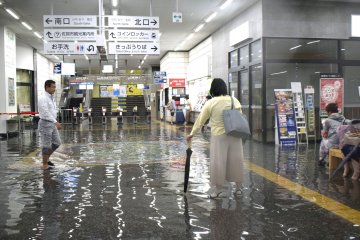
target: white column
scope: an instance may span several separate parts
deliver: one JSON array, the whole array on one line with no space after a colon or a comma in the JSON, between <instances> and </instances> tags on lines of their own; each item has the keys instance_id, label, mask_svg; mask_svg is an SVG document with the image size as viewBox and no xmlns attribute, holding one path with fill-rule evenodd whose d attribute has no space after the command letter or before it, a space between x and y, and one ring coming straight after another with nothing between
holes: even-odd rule
<instances>
[{"instance_id":1,"label":"white column","mask_svg":"<svg viewBox=\"0 0 360 240\"><path fill-rule=\"evenodd\" d=\"M12 113L17 112L16 87L16 35L9 29L3 26L0 26L0 113Z\"/></svg>"}]
</instances>

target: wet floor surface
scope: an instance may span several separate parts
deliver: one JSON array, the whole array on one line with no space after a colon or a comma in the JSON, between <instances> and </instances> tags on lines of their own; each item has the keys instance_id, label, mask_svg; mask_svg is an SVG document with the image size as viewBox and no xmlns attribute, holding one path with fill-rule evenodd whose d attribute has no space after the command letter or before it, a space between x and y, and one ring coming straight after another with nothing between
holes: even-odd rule
<instances>
[{"instance_id":1,"label":"wet floor surface","mask_svg":"<svg viewBox=\"0 0 360 240\"><path fill-rule=\"evenodd\" d=\"M313 144L296 147L277 147L272 144L265 144L249 141L245 144L246 173L241 191L213 199L208 199L209 179L208 171L209 153L209 133L197 135L193 140L189 189L187 194L183 195L183 185L186 144L185 137L190 131L192 127L176 126L154 121L152 124L125 124L120 128L110 123L106 126L94 125L89 132L88 126L78 127L65 126L61 133L63 145L50 159L56 164L55 170L47 171L40 170L41 158L38 153L39 140L35 132L24 132L23 137L0 141L0 239L360 239L360 216L360 189L359 182L354 182L340 175L333 181L329 182L326 168L317 166L317 146ZM339 212L344 211L344 215L334 213L338 210L327 206L341 204ZM296 185L286 188L286 180Z\"/></svg>"}]
</instances>

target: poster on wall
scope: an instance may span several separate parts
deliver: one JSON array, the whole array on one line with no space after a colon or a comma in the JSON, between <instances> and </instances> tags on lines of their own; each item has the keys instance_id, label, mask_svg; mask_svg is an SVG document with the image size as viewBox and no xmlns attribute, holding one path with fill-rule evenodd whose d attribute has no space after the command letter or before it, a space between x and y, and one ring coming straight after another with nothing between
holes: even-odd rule
<instances>
[{"instance_id":1,"label":"poster on wall","mask_svg":"<svg viewBox=\"0 0 360 240\"><path fill-rule=\"evenodd\" d=\"M119 91L120 87L119 84L113 84L113 95L114 97L118 97L120 94L120 89Z\"/></svg>"},{"instance_id":2,"label":"poster on wall","mask_svg":"<svg viewBox=\"0 0 360 240\"><path fill-rule=\"evenodd\" d=\"M275 97L275 106L276 114L278 143L282 145L295 145L296 143L297 135L296 137L297 132L294 107L293 100L293 94L291 89L274 89Z\"/></svg>"},{"instance_id":3,"label":"poster on wall","mask_svg":"<svg viewBox=\"0 0 360 240\"><path fill-rule=\"evenodd\" d=\"M326 114L325 107L330 103L337 103L339 112L343 113L344 91L344 79L340 76L342 75L334 74L321 74L320 79L320 117L327 117L327 112Z\"/></svg>"},{"instance_id":4,"label":"poster on wall","mask_svg":"<svg viewBox=\"0 0 360 240\"><path fill-rule=\"evenodd\" d=\"M15 85L14 78L8 78L8 94L9 106L15 106Z\"/></svg>"},{"instance_id":5,"label":"poster on wall","mask_svg":"<svg viewBox=\"0 0 360 240\"><path fill-rule=\"evenodd\" d=\"M126 85L123 85L119 86L119 97L127 97L127 86Z\"/></svg>"},{"instance_id":6,"label":"poster on wall","mask_svg":"<svg viewBox=\"0 0 360 240\"><path fill-rule=\"evenodd\" d=\"M127 95L130 96L138 96L143 95L143 89L140 88L140 90L137 86L137 84L132 84L134 85L127 85Z\"/></svg>"},{"instance_id":7,"label":"poster on wall","mask_svg":"<svg viewBox=\"0 0 360 240\"><path fill-rule=\"evenodd\" d=\"M113 86L111 85L100 85L99 89L100 93L100 97L112 97L113 95Z\"/></svg>"}]
</instances>

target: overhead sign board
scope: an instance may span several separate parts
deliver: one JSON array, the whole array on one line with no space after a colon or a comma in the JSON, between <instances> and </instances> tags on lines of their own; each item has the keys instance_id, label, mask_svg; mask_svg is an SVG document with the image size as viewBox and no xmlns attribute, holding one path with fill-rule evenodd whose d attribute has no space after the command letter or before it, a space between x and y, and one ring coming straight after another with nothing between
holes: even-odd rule
<instances>
[{"instance_id":1,"label":"overhead sign board","mask_svg":"<svg viewBox=\"0 0 360 240\"><path fill-rule=\"evenodd\" d=\"M111 27L132 28L159 28L159 17L147 16L109 16L108 19L108 26Z\"/></svg>"},{"instance_id":2,"label":"overhead sign board","mask_svg":"<svg viewBox=\"0 0 360 240\"><path fill-rule=\"evenodd\" d=\"M96 29L44 29L44 36L45 40L50 41L79 41L96 41L97 31Z\"/></svg>"},{"instance_id":3,"label":"overhead sign board","mask_svg":"<svg viewBox=\"0 0 360 240\"><path fill-rule=\"evenodd\" d=\"M45 54L97 54L97 50L95 42L81 42L77 43L73 42L47 42L49 43L44 43L44 50Z\"/></svg>"},{"instance_id":4,"label":"overhead sign board","mask_svg":"<svg viewBox=\"0 0 360 240\"><path fill-rule=\"evenodd\" d=\"M167 79L166 74L167 76L166 72L162 71L154 71L153 75L154 77L154 84L160 84L167 83Z\"/></svg>"},{"instance_id":5,"label":"overhead sign board","mask_svg":"<svg viewBox=\"0 0 360 240\"><path fill-rule=\"evenodd\" d=\"M108 40L125 41L139 41L143 42L150 41L158 41L159 39L159 30L108 30Z\"/></svg>"},{"instance_id":6,"label":"overhead sign board","mask_svg":"<svg viewBox=\"0 0 360 240\"><path fill-rule=\"evenodd\" d=\"M109 54L141 54L156 55L160 54L160 47L158 43L144 42L123 42L117 43L113 42L109 42L108 49Z\"/></svg>"},{"instance_id":7,"label":"overhead sign board","mask_svg":"<svg viewBox=\"0 0 360 240\"><path fill-rule=\"evenodd\" d=\"M97 16L93 15L44 15L43 18L43 26L46 27L97 27Z\"/></svg>"}]
</instances>

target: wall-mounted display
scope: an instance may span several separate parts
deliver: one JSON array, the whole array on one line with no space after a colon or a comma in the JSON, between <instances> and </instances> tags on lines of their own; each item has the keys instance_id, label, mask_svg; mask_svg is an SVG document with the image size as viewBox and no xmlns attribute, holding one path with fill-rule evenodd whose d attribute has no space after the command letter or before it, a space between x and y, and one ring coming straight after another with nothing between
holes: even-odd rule
<instances>
[{"instance_id":1,"label":"wall-mounted display","mask_svg":"<svg viewBox=\"0 0 360 240\"><path fill-rule=\"evenodd\" d=\"M330 103L337 103L339 109L338 109L342 114L344 105L343 106L344 98L344 80L340 75L336 74L322 74L320 77L320 116L323 117L327 117L327 112L326 114L325 107Z\"/></svg>"}]
</instances>

